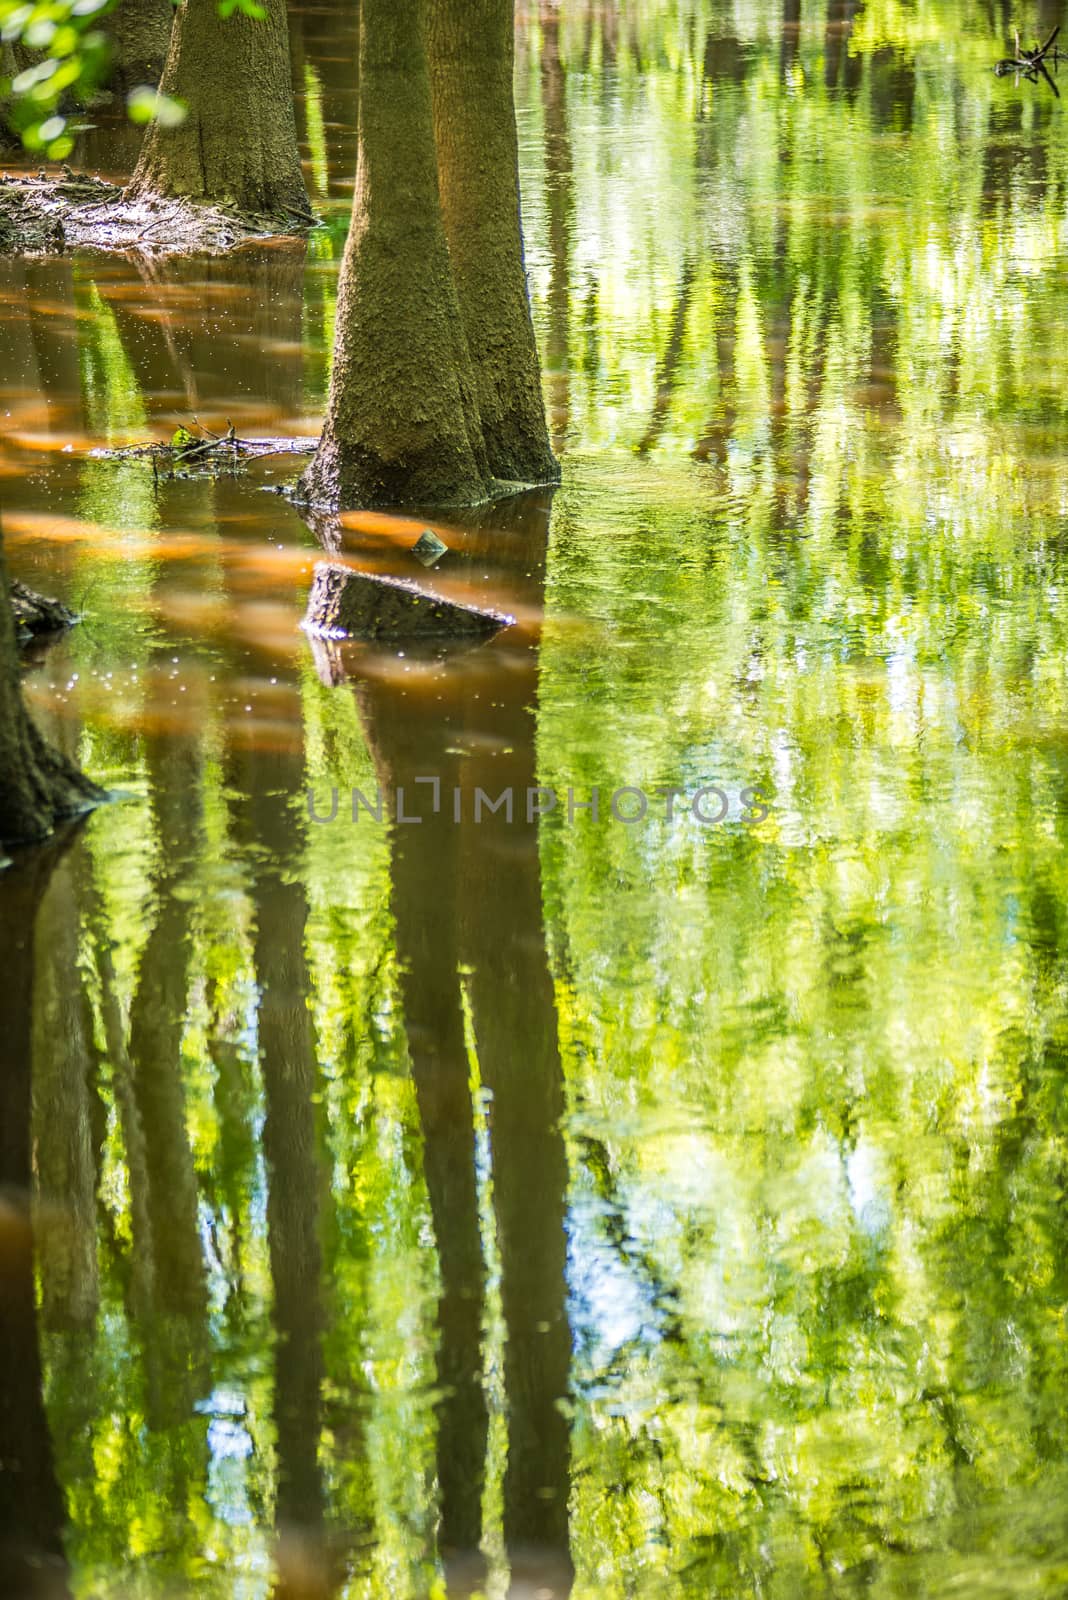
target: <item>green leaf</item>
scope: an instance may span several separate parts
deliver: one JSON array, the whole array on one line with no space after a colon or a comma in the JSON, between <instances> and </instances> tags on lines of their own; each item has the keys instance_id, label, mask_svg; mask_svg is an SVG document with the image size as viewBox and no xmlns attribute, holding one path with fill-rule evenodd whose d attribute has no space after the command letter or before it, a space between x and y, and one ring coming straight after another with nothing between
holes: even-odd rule
<instances>
[{"instance_id":1,"label":"green leaf","mask_svg":"<svg viewBox=\"0 0 1068 1600\"><path fill-rule=\"evenodd\" d=\"M24 30L21 41L29 48L34 49L45 49L50 46L57 31L55 22L46 17L40 17L33 20Z\"/></svg>"},{"instance_id":2,"label":"green leaf","mask_svg":"<svg viewBox=\"0 0 1068 1600\"><path fill-rule=\"evenodd\" d=\"M49 81L49 87L54 97L58 97L64 88L78 81L82 72L81 63L75 58L71 57L61 62L57 70Z\"/></svg>"},{"instance_id":3,"label":"green leaf","mask_svg":"<svg viewBox=\"0 0 1068 1600\"><path fill-rule=\"evenodd\" d=\"M31 93L50 78L60 65L56 59L51 58L35 64L21 72L12 80L12 91L16 96Z\"/></svg>"},{"instance_id":4,"label":"green leaf","mask_svg":"<svg viewBox=\"0 0 1068 1600\"><path fill-rule=\"evenodd\" d=\"M187 106L180 100L143 85L131 90L127 98L127 110L132 121L142 124L157 121L163 128L177 127L187 116Z\"/></svg>"},{"instance_id":5,"label":"green leaf","mask_svg":"<svg viewBox=\"0 0 1068 1600\"><path fill-rule=\"evenodd\" d=\"M80 36L78 30L69 24L65 24L55 29L49 48L49 53L58 58L73 57L79 48Z\"/></svg>"}]
</instances>

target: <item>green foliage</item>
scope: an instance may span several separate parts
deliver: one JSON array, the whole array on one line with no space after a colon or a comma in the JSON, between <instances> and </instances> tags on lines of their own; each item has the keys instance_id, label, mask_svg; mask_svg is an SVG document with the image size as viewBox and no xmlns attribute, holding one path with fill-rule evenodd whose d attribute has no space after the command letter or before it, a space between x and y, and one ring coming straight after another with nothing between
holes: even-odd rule
<instances>
[{"instance_id":1,"label":"green foliage","mask_svg":"<svg viewBox=\"0 0 1068 1600\"><path fill-rule=\"evenodd\" d=\"M113 0L0 0L0 41L9 46L22 45L29 53L43 52L43 56L12 76L0 79L0 101L11 99L7 114L29 150L39 151L49 159L60 160L72 151L76 127L58 108L65 99L83 100L102 79L110 55L107 38L99 23L115 4Z\"/></svg>"},{"instance_id":2,"label":"green foliage","mask_svg":"<svg viewBox=\"0 0 1068 1600\"><path fill-rule=\"evenodd\" d=\"M569 1531L577 1600L982 1594L1011 1600L1064 1594L1068 1577L1068 1239L1063 1200L1068 1174L1068 676L1064 185L1068 132L1057 107L992 77L1000 44L978 4L869 0L846 47L838 4L807 3L789 52L771 10L676 0L616 7L566 0L550 53L551 9L520 37L519 76L531 277L555 423L568 445L567 480L553 503L537 686L536 775L553 787L760 782L774 801L764 824L621 826L549 815L540 832L541 902L522 929L525 949L549 943L563 1090L571 1333ZM266 1594L286 1473L274 1408L287 1373L307 1378L306 1433L329 1537L350 1552L345 1600L435 1592L436 1305L450 1232L435 1237L392 910L398 842L368 823L297 827L285 853L237 825L255 795L377 785L359 696L292 664L306 584L270 566L285 509L234 503L218 485L180 485L180 502L158 501L138 464L73 460L83 536L65 549L106 623L60 645L82 677L122 662L132 683L79 698L98 772L140 798L93 818L80 964L99 1050L98 1314L44 1332L47 1396L79 1597ZM157 1083L180 1085L166 1140L188 1144L211 1300L200 1321L167 1310L162 1246L139 1231L151 1186L123 1045L168 854L153 806L167 790L144 756L157 731L187 741L198 824L184 847L190 974L180 1046L156 1063ZM146 366L126 284L90 261L75 273L76 316L64 323L48 279L29 372L51 372L68 334L80 353L85 434L105 442L173 425L183 390ZM504 1096L473 1111L483 1257L491 1280L481 1351L491 1398L488 1542L499 1548L514 1409L494 1231ZM269 1169L262 1153L267 1094L257 1030L268 1006L315 1028L315 1181ZM248 406L321 411L343 219L312 240L300 304L274 295L271 316L304 327L301 399L242 365ZM278 1224L312 1189L320 1210L322 1337L295 1347L271 1321L295 1255ZM194 266L153 287L136 309L168 311L190 389L234 384ZM466 763L493 729L490 702L510 693L483 653L449 737ZM308 910L263 926L253 890L259 872ZM470 925L502 914L478 889L476 850L469 881L450 889ZM41 1168L67 1160L63 1125L38 1117ZM265 995L256 951L274 945L292 981ZM41 1259L41 1305L59 1300L63 1256ZM479 1012L465 1006L472 1084L481 1077ZM513 1067L526 1078L543 1038L516 1037ZM545 1194L531 1186L529 1243L543 1237ZM329 123L316 106L312 154L325 163ZM262 724L246 715L276 673Z\"/></svg>"},{"instance_id":3,"label":"green foliage","mask_svg":"<svg viewBox=\"0 0 1068 1600\"><path fill-rule=\"evenodd\" d=\"M28 150L39 151L50 160L61 160L72 152L78 121L60 108L70 102L83 103L104 80L112 52L106 28L99 26L119 0L0 0L0 41L10 46L18 45L31 53L44 52L43 58L7 77L0 76L0 106L7 100L6 115ZM126 100L129 117L137 124L157 121L165 128L179 125L187 112L182 101L144 85L133 89ZM261 21L267 13L258 0L218 0L222 17L237 15Z\"/></svg>"},{"instance_id":4,"label":"green foliage","mask_svg":"<svg viewBox=\"0 0 1068 1600\"><path fill-rule=\"evenodd\" d=\"M177 98L145 86L140 86L131 90L127 98L127 110L130 118L134 123L143 124L155 121L164 127L176 127L183 121L187 112L184 102Z\"/></svg>"},{"instance_id":5,"label":"green foliage","mask_svg":"<svg viewBox=\"0 0 1068 1600\"><path fill-rule=\"evenodd\" d=\"M256 0L219 0L219 14L226 19L236 13L255 20L263 20L267 14L263 5Z\"/></svg>"}]
</instances>

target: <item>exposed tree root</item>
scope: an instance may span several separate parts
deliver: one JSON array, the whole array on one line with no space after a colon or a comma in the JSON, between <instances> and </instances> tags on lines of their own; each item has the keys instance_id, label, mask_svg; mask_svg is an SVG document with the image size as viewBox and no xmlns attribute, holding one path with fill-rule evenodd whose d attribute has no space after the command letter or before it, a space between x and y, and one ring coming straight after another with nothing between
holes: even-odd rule
<instances>
[{"instance_id":1,"label":"exposed tree root","mask_svg":"<svg viewBox=\"0 0 1068 1600\"><path fill-rule=\"evenodd\" d=\"M315 436L240 438L231 423L226 434L216 434L192 418L196 432L181 426L169 441L119 447L98 447L89 452L95 459L144 460L157 480L231 476L239 473L251 462L274 456L313 456L321 443ZM336 513L343 507L318 505L306 498L304 477L294 482L272 485L274 492L282 494L297 507L326 549L337 548ZM491 479L484 482L480 505L551 485L520 483Z\"/></svg>"},{"instance_id":2,"label":"exposed tree root","mask_svg":"<svg viewBox=\"0 0 1068 1600\"><path fill-rule=\"evenodd\" d=\"M122 188L86 174L75 174L66 166L57 174L0 174L0 253L56 252L68 248L135 251L153 254L224 251L251 240L271 236L302 234L316 221L310 213L290 213L284 216L256 216L191 201L149 196L130 199Z\"/></svg>"},{"instance_id":3,"label":"exposed tree root","mask_svg":"<svg viewBox=\"0 0 1068 1600\"><path fill-rule=\"evenodd\" d=\"M394 639L488 638L515 622L515 617L496 610L449 598L407 578L364 571L345 564L325 561L316 564L313 584L302 626L309 634L329 640L353 638Z\"/></svg>"}]
</instances>

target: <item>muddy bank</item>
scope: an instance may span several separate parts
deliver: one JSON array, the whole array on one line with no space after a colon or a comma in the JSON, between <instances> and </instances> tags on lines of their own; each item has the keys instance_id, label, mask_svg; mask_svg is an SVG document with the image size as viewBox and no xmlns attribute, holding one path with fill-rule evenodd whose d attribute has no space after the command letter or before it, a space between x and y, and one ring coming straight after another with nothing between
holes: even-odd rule
<instances>
[{"instance_id":1,"label":"muddy bank","mask_svg":"<svg viewBox=\"0 0 1068 1600\"><path fill-rule=\"evenodd\" d=\"M306 233L312 219L294 214L286 217L252 216L187 201L148 197L130 201L122 188L90 175L75 173L65 166L59 174L0 174L0 253L55 253L71 247L110 250L136 249L148 253L222 252L249 240Z\"/></svg>"},{"instance_id":2,"label":"muddy bank","mask_svg":"<svg viewBox=\"0 0 1068 1600\"><path fill-rule=\"evenodd\" d=\"M55 252L63 251L65 244L64 228L59 217L43 212L27 200L23 192L6 181L0 184L0 254Z\"/></svg>"}]
</instances>

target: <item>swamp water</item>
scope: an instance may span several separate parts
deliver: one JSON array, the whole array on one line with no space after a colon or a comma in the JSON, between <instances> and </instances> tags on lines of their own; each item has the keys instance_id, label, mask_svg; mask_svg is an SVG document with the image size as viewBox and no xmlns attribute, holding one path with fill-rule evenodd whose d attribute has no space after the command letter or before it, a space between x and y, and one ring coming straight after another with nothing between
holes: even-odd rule
<instances>
[{"instance_id":1,"label":"swamp water","mask_svg":"<svg viewBox=\"0 0 1068 1600\"><path fill-rule=\"evenodd\" d=\"M4 1149L33 1149L35 1273L3 1290L27 1312L0 1378L7 1451L34 1465L26 1537L70 1563L50 1591L78 1596L652 1596L1041 1596L1068 1592L1068 857L1068 109L1045 88L993 76L1013 19L967 1L564 4L520 7L517 82L530 279L563 486L458 519L350 515L333 535L345 560L419 577L411 546L427 524L451 547L435 578L517 619L490 643L438 655L312 645L298 628L321 547L274 486L300 464L271 458L238 479L154 481L145 465L90 454L199 421L248 434L314 434L321 416L353 158L352 17L341 7L293 13L309 189L327 224L307 242L247 248L225 259L0 261L0 494L11 569L86 613L27 680L41 724L126 800L97 813L58 862L37 925L32 1051L8 1052ZM130 135L104 129L75 161L122 172ZM656 791L713 786L730 802L714 823ZM650 797L643 819L617 822L608 799L623 786ZM353 787L385 813L349 821ZM475 792L516 801L475 821ZM418 824L389 823L402 788Z\"/></svg>"}]
</instances>

